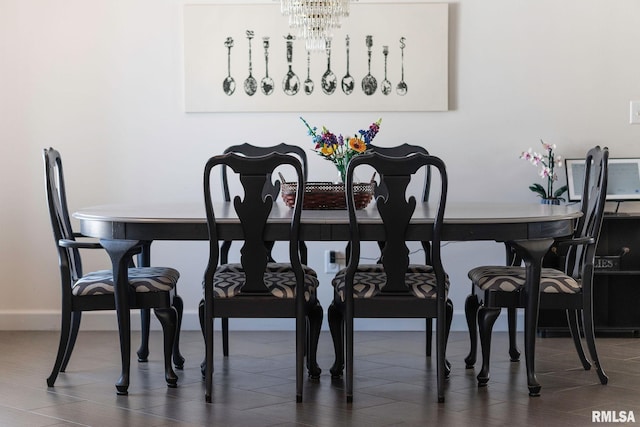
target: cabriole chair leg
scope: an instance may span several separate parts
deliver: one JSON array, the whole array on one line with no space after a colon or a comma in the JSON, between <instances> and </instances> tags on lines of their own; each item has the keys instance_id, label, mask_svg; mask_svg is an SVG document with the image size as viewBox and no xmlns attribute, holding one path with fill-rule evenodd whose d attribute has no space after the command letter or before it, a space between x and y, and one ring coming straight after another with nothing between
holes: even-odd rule
<instances>
[{"instance_id":1,"label":"cabriole chair leg","mask_svg":"<svg viewBox=\"0 0 640 427\"><path fill-rule=\"evenodd\" d=\"M180 350L179 341L180 343L180 335L183 312L183 299L176 294L173 299L173 307L176 312L176 327L174 343L173 348L173 362L176 369L182 370L185 362L185 358L181 355Z\"/></svg>"},{"instance_id":2,"label":"cabriole chair leg","mask_svg":"<svg viewBox=\"0 0 640 427\"><path fill-rule=\"evenodd\" d=\"M61 367L60 368L60 372L65 372L75 345L77 338L81 321L82 315L81 310L76 312L72 312L71 317L71 329Z\"/></svg>"},{"instance_id":3,"label":"cabriole chair leg","mask_svg":"<svg viewBox=\"0 0 640 427\"><path fill-rule=\"evenodd\" d=\"M173 388L177 386L178 377L173 370L172 363L172 356L175 338L176 335L177 315L175 307L164 309L155 309L154 311L156 316L162 325L164 340L164 355L165 377L168 387Z\"/></svg>"},{"instance_id":4,"label":"cabriole chair leg","mask_svg":"<svg viewBox=\"0 0 640 427\"><path fill-rule=\"evenodd\" d=\"M327 314L330 331L333 342L335 355L334 363L330 370L332 380L333 379L338 379L343 376L344 364L344 321L342 313L339 308L338 309L333 302L328 308Z\"/></svg>"},{"instance_id":5,"label":"cabriole chair leg","mask_svg":"<svg viewBox=\"0 0 640 427\"><path fill-rule=\"evenodd\" d=\"M480 372L477 376L478 386L481 387L486 386L489 380L490 363L491 337L493 326L499 315L501 310L498 308L493 308L481 307L478 311L478 321L482 355L482 367Z\"/></svg>"},{"instance_id":6,"label":"cabriole chair leg","mask_svg":"<svg viewBox=\"0 0 640 427\"><path fill-rule=\"evenodd\" d=\"M465 314L468 327L470 342L470 349L468 354L465 358L465 369L471 369L474 367L477 357L478 333L478 326L477 322L478 310L480 306L480 302L475 294L470 294L465 301Z\"/></svg>"}]
</instances>

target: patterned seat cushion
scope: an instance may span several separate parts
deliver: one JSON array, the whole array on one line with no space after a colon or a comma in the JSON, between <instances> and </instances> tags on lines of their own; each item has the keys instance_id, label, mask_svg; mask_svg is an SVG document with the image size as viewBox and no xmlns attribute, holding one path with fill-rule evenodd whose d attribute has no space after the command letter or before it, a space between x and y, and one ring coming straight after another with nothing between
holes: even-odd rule
<instances>
[{"instance_id":1,"label":"patterned seat cushion","mask_svg":"<svg viewBox=\"0 0 640 427\"><path fill-rule=\"evenodd\" d=\"M179 276L179 272L173 268L159 267L138 267L128 269L129 284L135 289L135 292L163 292L173 290L176 286ZM112 270L101 270L86 274L73 285L72 294L76 296L97 295L114 294Z\"/></svg>"},{"instance_id":2,"label":"patterned seat cushion","mask_svg":"<svg viewBox=\"0 0 640 427\"><path fill-rule=\"evenodd\" d=\"M359 265L354 278L354 298L370 298L380 293L386 282L386 275L384 268L381 264ZM405 276L405 282L410 292L416 297L425 299L436 297L436 277L432 267L427 265L411 264ZM332 281L332 285L342 301L344 301L344 293L346 269L342 269L336 275ZM449 277L445 276L446 279L445 286L448 291L449 285Z\"/></svg>"},{"instance_id":3,"label":"patterned seat cushion","mask_svg":"<svg viewBox=\"0 0 640 427\"><path fill-rule=\"evenodd\" d=\"M225 265L217 268L213 278L214 294L214 298L228 298L233 297L241 293L245 280L245 274L241 271L229 271ZM291 270L280 272L274 272L266 271L263 277L265 285L273 296L280 298L295 298L296 281L295 274ZM309 274L305 274L305 301L316 300L316 291L319 284L317 277Z\"/></svg>"},{"instance_id":4,"label":"patterned seat cushion","mask_svg":"<svg viewBox=\"0 0 640 427\"><path fill-rule=\"evenodd\" d=\"M474 285L483 290L497 290L511 292L518 290L524 286L525 282L525 267L484 266L472 269L468 274ZM579 293L581 290L580 284L573 278L563 273L562 271L550 268L543 268L541 274L540 291L544 293Z\"/></svg>"},{"instance_id":5,"label":"patterned seat cushion","mask_svg":"<svg viewBox=\"0 0 640 427\"><path fill-rule=\"evenodd\" d=\"M290 263L268 263L266 269L269 272L273 272L277 273L282 272L292 271L292 267ZM224 264L218 267L217 272L220 273L232 272L241 273L244 271L242 265L239 263L232 263L228 264ZM317 277L316 271L306 265L302 265L303 270L306 275L311 275Z\"/></svg>"}]
</instances>

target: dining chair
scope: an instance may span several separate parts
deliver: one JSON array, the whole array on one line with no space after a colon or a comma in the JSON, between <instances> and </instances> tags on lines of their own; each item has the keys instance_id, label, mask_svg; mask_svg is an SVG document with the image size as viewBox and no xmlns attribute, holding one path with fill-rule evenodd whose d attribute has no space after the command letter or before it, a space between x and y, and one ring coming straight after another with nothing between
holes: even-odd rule
<instances>
[{"instance_id":1,"label":"dining chair","mask_svg":"<svg viewBox=\"0 0 640 427\"><path fill-rule=\"evenodd\" d=\"M65 371L75 345L83 312L99 310L115 310L114 279L111 269L83 273L80 249L103 249L99 242L82 240L83 234L73 231L68 211L62 162L60 153L51 147L43 151L45 170L46 193L55 244L58 252L62 295L61 328L59 345L53 369L47 380L48 386L53 387L59 373ZM132 267L127 269L130 292L130 307L138 309L153 309L162 326L164 339L165 379L169 387L176 387L178 378L172 368L171 360L173 354L181 358L179 351L175 345L179 334L177 305L183 306L181 299L176 293L176 287L180 272L172 268L164 267ZM128 378L121 379L116 386L119 394L127 394ZM139 247L130 254L140 253L143 249Z\"/></svg>"},{"instance_id":2,"label":"dining chair","mask_svg":"<svg viewBox=\"0 0 640 427\"><path fill-rule=\"evenodd\" d=\"M294 170L298 188L303 188L305 182L301 162L291 155L272 152L266 156L254 157L229 153L212 157L207 161L204 171L204 195L209 237L209 259L204 277L205 305L204 309L205 361L205 398L208 403L212 401L213 349L213 319L218 318L295 318L296 342L296 402L302 401L303 363L306 352L308 373L312 378L320 375L320 369L316 360L317 347L323 315L323 311L316 294L318 283L317 275L306 274L302 264L299 243L300 222L304 192L297 192L295 205L289 222L280 225L289 229L289 265L278 271L269 270L269 249L263 242L269 241L268 230L267 221L274 206L272 193L268 190L274 169L281 166ZM235 196L231 204L241 224L241 237L242 244L239 270L219 263L221 250L218 245L225 237L218 234L211 182L212 168L223 166L237 174L244 191L244 197Z\"/></svg>"},{"instance_id":3,"label":"dining chair","mask_svg":"<svg viewBox=\"0 0 640 427\"><path fill-rule=\"evenodd\" d=\"M439 158L421 153L416 153L403 157L388 157L374 151L352 158L347 169L346 194L350 233L350 252L347 267L338 272L332 281L334 296L328 315L331 334L334 343L336 359L331 371L333 377L341 376L346 359L345 385L347 402L353 402L354 354L354 318L436 318L437 401L444 402L444 381L447 374L445 351L452 305L447 304L449 281L442 265L440 253L441 233L446 201L448 181L444 162ZM361 243L361 228L366 231L366 224L362 224L355 208L353 189L354 171L364 165L371 167L379 174L379 183L374 184L375 206L384 225L385 234L376 240L385 242L381 249L381 266L360 263ZM434 222L417 238L409 236L410 222L416 210L416 198L412 196L407 197L407 187L413 176L426 167L437 170L440 178L439 199L433 204ZM413 238L419 241L430 241L431 264L411 264L406 240Z\"/></svg>"},{"instance_id":4,"label":"dining chair","mask_svg":"<svg viewBox=\"0 0 640 427\"><path fill-rule=\"evenodd\" d=\"M593 318L593 279L595 254L603 218L607 187L608 149L597 146L588 151L585 162L585 175L581 205L582 213L570 238L556 241L555 246L566 252L564 269L542 268L540 283L540 309L560 309L566 311L569 328L580 360L585 370L590 369L591 365L583 350L580 328L581 322L587 347L601 383L606 384L609 380L601 366L596 347ZM521 260L515 248L507 248L507 259L516 260L515 265L499 266L481 266L470 270L468 275L472 282L472 293L466 298L465 311L471 339L470 352L465 361L468 368L472 368L476 359L477 335L479 331L482 356L482 367L477 377L479 387L487 385L490 375L489 366L492 328L502 308L515 309L525 307L527 295L525 288L525 268L519 265ZM538 395L540 390L532 390L529 394ZM510 344L510 353L514 347Z\"/></svg>"},{"instance_id":5,"label":"dining chair","mask_svg":"<svg viewBox=\"0 0 640 427\"><path fill-rule=\"evenodd\" d=\"M273 152L284 154L294 154L301 162L303 170L303 175L306 183L308 167L306 153L301 147L282 143L276 145L260 147L247 143L227 147L222 154L235 153L244 156L262 156L267 155ZM220 265L224 265L226 269L238 270L242 268L240 263L229 264L229 252L232 245L232 241L228 240L222 242L220 249ZM267 270L276 272L288 268L288 263L279 263L274 260L271 253L275 242L271 241L265 241L264 243L269 252L268 256L269 262L267 265ZM221 318L221 326L223 349L223 354L226 358L229 354L229 327L228 318ZM221 179L224 201L231 202L231 194L229 184L229 179L226 166L221 165ZM280 181L273 182L269 179L265 190L271 195L273 201L276 201L280 192ZM306 274L318 275L313 269L306 267L307 259L307 248L305 242L300 241L301 260ZM204 298L199 303L199 315L201 327L204 334ZM204 361L201 367L204 375Z\"/></svg>"}]
</instances>

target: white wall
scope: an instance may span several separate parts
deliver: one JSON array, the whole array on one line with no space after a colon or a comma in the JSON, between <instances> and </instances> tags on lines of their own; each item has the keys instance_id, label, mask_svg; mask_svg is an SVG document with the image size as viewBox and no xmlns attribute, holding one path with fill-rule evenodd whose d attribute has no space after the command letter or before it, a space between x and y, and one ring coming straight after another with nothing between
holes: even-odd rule
<instances>
[{"instance_id":1,"label":"white wall","mask_svg":"<svg viewBox=\"0 0 640 427\"><path fill-rule=\"evenodd\" d=\"M0 0L0 140L3 148L0 262L2 294L0 301L0 329L54 329L58 327L59 291L57 263L44 198L41 150L51 145L63 153L71 209L109 202L169 200L200 200L201 172L205 159L232 144L247 142L266 145L284 141L312 147L295 113L185 114L182 107L182 2L178 0L66 0L60 1ZM564 157L580 156L593 144L609 145L613 157L640 155L637 139L640 127L628 125L628 101L640 98L640 59L635 48L640 37L640 3L635 0L461 0L450 4L450 111L442 113L305 113L309 122L349 133L382 116L384 121L376 143L388 145L404 142L422 144L446 161L450 179L450 200L538 201L526 187L537 179L536 170L517 158L521 150L538 147L540 137L556 144ZM195 316L206 253L202 242L160 242L155 244L154 263L174 266L181 271L180 292L186 301L186 327L197 328ZM452 278L452 296L456 310L456 328L464 330L463 305L470 286L465 273L474 265L502 262L502 246L494 243L454 243L444 247L445 264ZM331 165L309 152L311 180L333 179L335 173ZM310 244L310 264L322 273L322 253L327 248L342 249L339 244ZM422 328L423 322L383 322L359 323L359 328ZM113 315L88 317L86 327L114 328ZM330 304L329 276L321 274L323 306ZM109 266L105 255L87 259L87 269ZM250 324L234 323L238 327L257 327ZM355 4L351 19L358 17Z\"/></svg>"}]
</instances>

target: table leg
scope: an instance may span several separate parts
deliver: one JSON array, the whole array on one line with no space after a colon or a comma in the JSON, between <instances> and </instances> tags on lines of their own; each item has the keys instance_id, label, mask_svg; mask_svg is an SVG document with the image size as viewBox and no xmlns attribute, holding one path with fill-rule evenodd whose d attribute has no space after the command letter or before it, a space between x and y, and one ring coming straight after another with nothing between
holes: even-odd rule
<instances>
[{"instance_id":1,"label":"table leg","mask_svg":"<svg viewBox=\"0 0 640 427\"><path fill-rule=\"evenodd\" d=\"M130 316L129 297L128 274L128 265L129 257L133 248L139 245L140 241L124 240L108 240L104 239L100 242L110 256L113 270L115 301L119 332L122 368L121 375L116 384L117 394L122 395L128 394L128 389L130 377L130 353L131 349L130 334Z\"/></svg>"},{"instance_id":2,"label":"table leg","mask_svg":"<svg viewBox=\"0 0 640 427\"><path fill-rule=\"evenodd\" d=\"M553 239L542 239L538 240L518 241L510 242L522 258L525 264L526 271L525 294L526 299L524 332L525 330L525 355L528 387L530 396L539 396L541 387L536 377L535 370L535 345L539 303L539 293L542 264L542 260L554 241Z\"/></svg>"}]
</instances>

